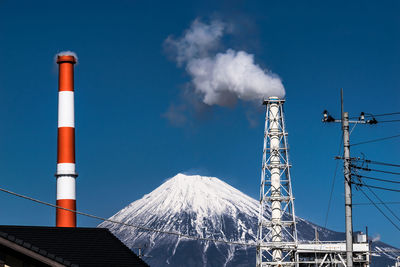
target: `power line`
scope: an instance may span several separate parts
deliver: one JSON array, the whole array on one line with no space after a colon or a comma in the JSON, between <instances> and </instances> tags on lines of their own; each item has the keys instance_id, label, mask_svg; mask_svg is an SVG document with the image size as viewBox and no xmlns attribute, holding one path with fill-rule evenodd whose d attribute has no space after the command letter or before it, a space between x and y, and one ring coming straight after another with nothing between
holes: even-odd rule
<instances>
[{"instance_id":1,"label":"power line","mask_svg":"<svg viewBox=\"0 0 400 267\"><path fill-rule=\"evenodd\" d=\"M357 169L368 171L380 172L383 173L396 175L400 175L400 173L398 172L394 172L381 170L373 169L362 167L357 166L353 165L350 166L353 167Z\"/></svg>"},{"instance_id":2,"label":"power line","mask_svg":"<svg viewBox=\"0 0 400 267\"><path fill-rule=\"evenodd\" d=\"M396 175L400 175L400 173L399 172L395 172L380 170L374 169L370 169L370 171L379 172L383 173Z\"/></svg>"},{"instance_id":3,"label":"power line","mask_svg":"<svg viewBox=\"0 0 400 267\"><path fill-rule=\"evenodd\" d=\"M359 145L364 144L375 142L381 141L394 138L399 137L400 137L400 134L392 136L382 138L374 139L366 141L353 144L351 144L351 146L355 146Z\"/></svg>"},{"instance_id":4,"label":"power line","mask_svg":"<svg viewBox=\"0 0 400 267\"><path fill-rule=\"evenodd\" d=\"M363 186L367 187L372 188L383 190L395 192L400 192L400 190L396 189L387 188L383 187L375 186L362 183L351 182L354 184L361 187Z\"/></svg>"},{"instance_id":5,"label":"power line","mask_svg":"<svg viewBox=\"0 0 400 267\"><path fill-rule=\"evenodd\" d=\"M382 123L391 122L400 122L400 120L387 120L385 121L378 121L378 123Z\"/></svg>"},{"instance_id":6,"label":"power line","mask_svg":"<svg viewBox=\"0 0 400 267\"><path fill-rule=\"evenodd\" d=\"M52 207L72 212L81 215L100 220L135 228L145 231L154 232L171 235L194 240L208 241L229 244L248 246L256 246L256 243L248 243L233 241L209 238L200 237L196 237L176 232L160 230L161 229L155 229L148 227L131 224L118 221L97 216L82 212L74 210L69 209L59 206L46 202L30 197L20 194L1 188L0 187L0 191L19 197L25 199L41 204Z\"/></svg>"},{"instance_id":7,"label":"power line","mask_svg":"<svg viewBox=\"0 0 400 267\"><path fill-rule=\"evenodd\" d=\"M362 175L354 174L353 175L360 178L364 178L374 180L385 182L400 184L400 181L396 181L384 179L372 177Z\"/></svg>"},{"instance_id":8,"label":"power line","mask_svg":"<svg viewBox=\"0 0 400 267\"><path fill-rule=\"evenodd\" d=\"M376 193L369 187L366 188L381 202L378 204L383 204L388 211L400 222L400 218L393 212L393 210L388 207Z\"/></svg>"},{"instance_id":9,"label":"power line","mask_svg":"<svg viewBox=\"0 0 400 267\"><path fill-rule=\"evenodd\" d=\"M355 205L372 205L372 203L368 203L364 202L365 203L352 203L353 207ZM375 203L378 204L400 204L400 202L383 202L381 203Z\"/></svg>"},{"instance_id":10,"label":"power line","mask_svg":"<svg viewBox=\"0 0 400 267\"><path fill-rule=\"evenodd\" d=\"M380 198L371 188L367 187L367 188L380 202L380 204L383 204L390 213L399 221L400 221L400 218L385 204L383 202Z\"/></svg>"},{"instance_id":11,"label":"power line","mask_svg":"<svg viewBox=\"0 0 400 267\"><path fill-rule=\"evenodd\" d=\"M330 193L327 210L325 218L324 227L325 228L326 228L329 215L332 198L333 194L336 177L339 163L339 161L336 161L336 165L333 178L332 181ZM338 152L339 156L341 153L343 140L342 136L344 135L341 135L340 139L341 141L339 146L339 150Z\"/></svg>"},{"instance_id":12,"label":"power line","mask_svg":"<svg viewBox=\"0 0 400 267\"><path fill-rule=\"evenodd\" d=\"M368 160L362 160L367 163L381 165L395 167L400 167L400 165L398 164L387 163L383 162Z\"/></svg>"},{"instance_id":13,"label":"power line","mask_svg":"<svg viewBox=\"0 0 400 267\"><path fill-rule=\"evenodd\" d=\"M374 205L387 220L389 220L389 221L396 229L400 231L400 227L395 224L383 211L371 198L367 195L361 187L362 185L358 187L360 190L369 201Z\"/></svg>"},{"instance_id":14,"label":"power line","mask_svg":"<svg viewBox=\"0 0 400 267\"><path fill-rule=\"evenodd\" d=\"M392 113L376 114L367 114L364 116L373 117L388 116L393 115L400 114L400 112L392 112Z\"/></svg>"},{"instance_id":15,"label":"power line","mask_svg":"<svg viewBox=\"0 0 400 267\"><path fill-rule=\"evenodd\" d=\"M366 117L370 117L375 118L373 117L388 116L400 114L400 112L392 112L392 113L376 114L364 113L365 118ZM359 116L355 116L353 117L348 118L350 119L358 119L361 117Z\"/></svg>"}]
</instances>

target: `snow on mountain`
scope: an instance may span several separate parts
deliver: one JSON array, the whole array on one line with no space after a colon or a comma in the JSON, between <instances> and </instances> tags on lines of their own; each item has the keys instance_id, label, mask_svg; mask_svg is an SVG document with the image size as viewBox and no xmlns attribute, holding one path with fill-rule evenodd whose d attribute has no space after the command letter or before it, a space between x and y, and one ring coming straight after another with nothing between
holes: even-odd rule
<instances>
[{"instance_id":1,"label":"snow on mountain","mask_svg":"<svg viewBox=\"0 0 400 267\"><path fill-rule=\"evenodd\" d=\"M164 183L153 191L127 206L110 218L116 221L158 229L165 231L171 231L197 237L230 240L251 243L256 240L259 202L217 178L192 175L179 174ZM144 259L152 266L188 266L195 267L216 266L221 267L236 266L250 266L255 264L255 248L238 245L219 243L208 241L191 240L186 238L154 232L150 232L109 222L104 222L98 226L108 228L132 250L142 246L144 254L149 257ZM313 240L316 227L318 231L320 240L344 240L344 234L336 232L323 228L297 217L298 239L303 240ZM390 253L377 259L390 260L394 259L395 254ZM385 250L388 246L380 242L379 249ZM266 215L268 219L270 215L268 211Z\"/></svg>"},{"instance_id":2,"label":"snow on mountain","mask_svg":"<svg viewBox=\"0 0 400 267\"><path fill-rule=\"evenodd\" d=\"M257 216L258 212L258 202L222 181L213 177L203 177L198 175L188 176L183 174L179 174L170 179L149 194L145 194L143 198L132 203L112 217L115 219L128 219L135 220L135 216L154 214L161 216L168 216L180 213L184 211L189 211L197 215L197 226L201 226L201 220L210 217L216 218L223 214L229 214L233 216L239 212L243 212L252 216Z\"/></svg>"}]
</instances>

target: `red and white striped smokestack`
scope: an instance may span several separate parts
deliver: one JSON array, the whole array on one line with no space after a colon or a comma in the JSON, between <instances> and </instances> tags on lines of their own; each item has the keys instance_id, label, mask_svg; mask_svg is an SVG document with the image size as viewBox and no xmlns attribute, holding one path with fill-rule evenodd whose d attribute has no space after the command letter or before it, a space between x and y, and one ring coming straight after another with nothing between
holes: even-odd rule
<instances>
[{"instance_id":1,"label":"red and white striped smokestack","mask_svg":"<svg viewBox=\"0 0 400 267\"><path fill-rule=\"evenodd\" d=\"M72 210L76 210L76 199L75 182L77 175L75 168L75 132L74 109L74 65L77 61L76 57L72 54L62 55L57 55L57 63L59 66L59 82L58 117L58 146L57 169L56 175L57 181L57 205ZM56 215L56 227L76 227L76 213L57 208Z\"/></svg>"}]
</instances>

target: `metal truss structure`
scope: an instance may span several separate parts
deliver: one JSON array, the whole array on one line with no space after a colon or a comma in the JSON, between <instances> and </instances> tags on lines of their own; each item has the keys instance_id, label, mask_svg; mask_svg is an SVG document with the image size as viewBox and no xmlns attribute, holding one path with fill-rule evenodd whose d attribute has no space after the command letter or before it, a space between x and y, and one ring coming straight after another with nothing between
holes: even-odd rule
<instances>
[{"instance_id":1,"label":"metal truss structure","mask_svg":"<svg viewBox=\"0 0 400 267\"><path fill-rule=\"evenodd\" d=\"M285 101L276 97L271 97L263 102L266 107L266 113L264 137L261 180L260 193L260 207L258 221L256 267L277 266L295 266L296 262L296 251L298 243L295 218L294 201L292 190L288 152L287 133L285 127L283 105ZM270 220L267 220L269 209L271 210Z\"/></svg>"},{"instance_id":2,"label":"metal truss structure","mask_svg":"<svg viewBox=\"0 0 400 267\"><path fill-rule=\"evenodd\" d=\"M296 220L294 206L294 198L292 190L290 171L291 166L289 162L287 134L285 125L283 105L285 101L276 97L271 97L263 102L266 107L266 111L264 137L260 194L260 205L258 221L256 267L288 266L299 267L348 267L352 266L363 267L370 267L370 248L366 234L357 234L357 241L352 244L350 261L352 265L348 265L348 242L342 241L319 241L317 229L315 240L309 242L305 241L299 242L297 237Z\"/></svg>"}]
</instances>

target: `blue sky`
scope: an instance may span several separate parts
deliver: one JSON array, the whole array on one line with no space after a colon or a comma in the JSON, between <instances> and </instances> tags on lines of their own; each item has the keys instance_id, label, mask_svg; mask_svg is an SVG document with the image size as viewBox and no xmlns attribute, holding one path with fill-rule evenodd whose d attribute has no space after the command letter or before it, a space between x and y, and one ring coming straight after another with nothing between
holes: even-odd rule
<instances>
[{"instance_id":1,"label":"blue sky","mask_svg":"<svg viewBox=\"0 0 400 267\"><path fill-rule=\"evenodd\" d=\"M74 50L79 56L75 79L76 101L77 169L79 173L77 184L78 209L104 217L109 217L126 205L154 189L169 177L181 172L196 173L218 177L253 197L258 198L259 190L264 114L258 105L239 101L235 107L212 106L198 114L191 108L185 111L186 122L178 126L171 124L164 115L172 104L179 105L184 99L181 94L189 87L190 77L170 59L162 45L169 35L180 36L197 17L205 22L217 18L234 26L231 34L223 40L225 49L230 48L254 54L255 62L279 75L286 89L286 120L288 128L296 211L297 215L321 225L324 223L329 196L340 140L340 126L321 124L321 112L326 108L334 115L339 116L339 89L343 86L345 94L345 109L354 117L362 111L377 114L399 111L400 89L400 26L399 1L309 1L305 4L297 1L197 1L143 1L4 1L0 3L0 186L50 202L55 202L55 183L57 116L57 69L54 63L54 54L64 50ZM53 209L0 193L0 224L54 225L55 218ZM354 230L363 230L368 225L370 234L399 247L399 232L371 206L357 206L354 210ZM399 163L399 138L355 147L351 155L359 156L363 153L372 160ZM339 231L344 231L343 180L341 167L336 178L332 204L327 227ZM374 126L358 125L350 136L353 143L398 134L400 123L387 123ZM397 201L399 193L376 191L385 201ZM96 226L99 221L78 216L78 226ZM367 202L359 192L354 191L354 202ZM400 206L392 205L393 210L399 214Z\"/></svg>"}]
</instances>

